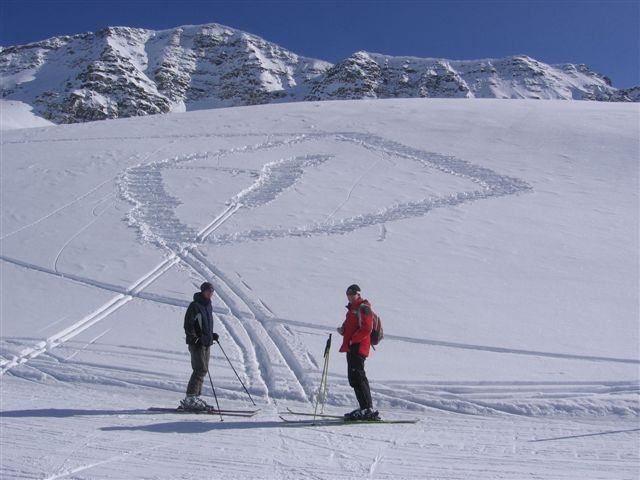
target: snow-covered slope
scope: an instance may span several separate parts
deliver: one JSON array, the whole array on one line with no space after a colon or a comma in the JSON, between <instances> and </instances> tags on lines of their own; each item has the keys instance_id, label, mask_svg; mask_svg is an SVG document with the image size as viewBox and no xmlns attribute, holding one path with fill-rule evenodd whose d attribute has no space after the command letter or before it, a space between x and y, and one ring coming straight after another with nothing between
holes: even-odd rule
<instances>
[{"instance_id":1,"label":"snow-covered slope","mask_svg":"<svg viewBox=\"0 0 640 480\"><path fill-rule=\"evenodd\" d=\"M58 37L26 45L0 48L0 86L3 98L23 102L33 107L36 114L55 123L68 123L219 107L311 100L410 97L455 97L581 99L616 101L638 101L637 93L634 89L620 90L613 88L608 78L593 72L584 65L567 64L551 66L525 56L467 61L388 56L363 52L358 52L334 66L327 62L303 57L254 35L217 24L206 24L159 31L124 27L110 27L95 33Z\"/></svg>"},{"instance_id":2,"label":"snow-covered slope","mask_svg":"<svg viewBox=\"0 0 640 480\"><path fill-rule=\"evenodd\" d=\"M618 103L515 100L396 99L263 105L4 132L2 140L1 295L1 478L327 478L510 478L634 479L638 474L640 363L638 321L638 105ZM282 424L277 414L287 407L309 410L320 378L325 340L344 319L345 287L357 281L384 322L386 338L367 362L375 404L386 418L420 418L419 424L301 428ZM243 419L149 414L146 407L175 405L183 395L190 368L181 328L184 311L195 289L205 278L216 284L215 324L223 346L262 410L255 418ZM211 373L220 402L226 407L248 407L246 396L218 347L214 347ZM353 407L354 399L335 337L330 357L328 411L338 414Z\"/></svg>"},{"instance_id":3,"label":"snow-covered slope","mask_svg":"<svg viewBox=\"0 0 640 480\"><path fill-rule=\"evenodd\" d=\"M53 123L35 115L32 111L31 107L23 102L15 101L0 100L0 130L10 130L24 128L42 127L44 126L53 125Z\"/></svg>"}]
</instances>

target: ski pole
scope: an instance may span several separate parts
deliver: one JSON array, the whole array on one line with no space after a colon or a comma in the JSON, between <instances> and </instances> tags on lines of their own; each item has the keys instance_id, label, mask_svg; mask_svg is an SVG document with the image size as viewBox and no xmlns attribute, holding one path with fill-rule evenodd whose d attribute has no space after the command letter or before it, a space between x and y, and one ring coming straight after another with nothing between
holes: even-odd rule
<instances>
[{"instance_id":1,"label":"ski pole","mask_svg":"<svg viewBox=\"0 0 640 480\"><path fill-rule=\"evenodd\" d=\"M325 362L326 362L324 379L323 394L321 408L321 413L324 413L324 410L326 403L328 392L328 368L330 356L331 340L332 334L330 334L329 339L325 348Z\"/></svg>"},{"instance_id":2,"label":"ski pole","mask_svg":"<svg viewBox=\"0 0 640 480\"><path fill-rule=\"evenodd\" d=\"M224 421L222 416L222 412L220 408L215 390L209 370L207 370L208 375L210 380L211 386L216 404L221 421Z\"/></svg>"},{"instance_id":3,"label":"ski pole","mask_svg":"<svg viewBox=\"0 0 640 480\"><path fill-rule=\"evenodd\" d=\"M321 407L321 414L324 413L324 408L326 400L327 388L329 355L330 343L329 339L328 344L325 348L325 359L323 369L323 373L321 378L321 382L318 394L316 405L316 412L319 403Z\"/></svg>"},{"instance_id":4,"label":"ski pole","mask_svg":"<svg viewBox=\"0 0 640 480\"><path fill-rule=\"evenodd\" d=\"M326 401L326 391L328 372L329 353L330 351L332 334L330 334L326 344L324 352L324 362L320 385L319 387L314 410L314 421L317 414L317 411L320 400L322 397L322 405L321 412L325 411L324 410L324 404Z\"/></svg>"},{"instance_id":5,"label":"ski pole","mask_svg":"<svg viewBox=\"0 0 640 480\"><path fill-rule=\"evenodd\" d=\"M322 397L321 410L321 414L324 414L324 409L325 407L328 394L328 368L329 360L327 357L326 366L326 371L325 375L324 382Z\"/></svg>"},{"instance_id":6,"label":"ski pole","mask_svg":"<svg viewBox=\"0 0 640 480\"><path fill-rule=\"evenodd\" d=\"M316 401L316 405L314 411L314 415L317 411L318 406L320 406L320 414L324 413L324 408L326 400L326 395L328 368L328 359L325 359L320 385L317 396Z\"/></svg>"},{"instance_id":7,"label":"ski pole","mask_svg":"<svg viewBox=\"0 0 640 480\"><path fill-rule=\"evenodd\" d=\"M256 404L244 383L239 376L236 370L231 362L229 358L220 344L216 339L216 342L220 348L228 362L242 386L252 402L255 407L257 405Z\"/></svg>"}]
</instances>

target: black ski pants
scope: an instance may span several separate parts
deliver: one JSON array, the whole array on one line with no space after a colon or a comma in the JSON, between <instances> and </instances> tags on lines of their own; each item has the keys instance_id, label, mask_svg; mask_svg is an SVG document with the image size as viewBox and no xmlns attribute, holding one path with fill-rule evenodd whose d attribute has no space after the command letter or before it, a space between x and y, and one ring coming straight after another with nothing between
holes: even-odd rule
<instances>
[{"instance_id":1,"label":"black ski pants","mask_svg":"<svg viewBox=\"0 0 640 480\"><path fill-rule=\"evenodd\" d=\"M357 352L357 348L352 348L350 352L347 352L348 378L349 384L354 390L358 402L361 409L372 408L372 401L369 383L365 372L364 365L366 358L358 353Z\"/></svg>"},{"instance_id":2,"label":"black ski pants","mask_svg":"<svg viewBox=\"0 0 640 480\"><path fill-rule=\"evenodd\" d=\"M201 395L204 379L208 372L208 367L210 356L210 347L205 347L198 345L190 345L188 346L191 358L192 373L187 388L187 395Z\"/></svg>"}]
</instances>

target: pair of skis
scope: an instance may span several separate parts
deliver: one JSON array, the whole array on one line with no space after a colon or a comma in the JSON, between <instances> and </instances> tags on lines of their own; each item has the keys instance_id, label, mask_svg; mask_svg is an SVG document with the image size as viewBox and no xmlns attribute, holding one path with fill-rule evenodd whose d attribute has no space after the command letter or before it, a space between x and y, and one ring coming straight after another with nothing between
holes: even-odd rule
<instances>
[{"instance_id":1,"label":"pair of skis","mask_svg":"<svg viewBox=\"0 0 640 480\"><path fill-rule=\"evenodd\" d=\"M213 415L218 415L222 414L226 416L239 417L252 417L258 413L261 409L249 410L224 409L208 408L204 410L191 410L180 408L173 408L151 407L146 411L157 413L177 413L190 414Z\"/></svg>"},{"instance_id":2,"label":"pair of skis","mask_svg":"<svg viewBox=\"0 0 640 480\"><path fill-rule=\"evenodd\" d=\"M294 411L288 408L286 412L279 413L280 419L287 423L293 423L303 425L319 426L326 425L343 425L366 424L414 424L418 422L418 419L391 420L375 419L370 419L352 420L343 416L335 415L312 413ZM314 418L296 419L290 418L289 416L313 417Z\"/></svg>"}]
</instances>

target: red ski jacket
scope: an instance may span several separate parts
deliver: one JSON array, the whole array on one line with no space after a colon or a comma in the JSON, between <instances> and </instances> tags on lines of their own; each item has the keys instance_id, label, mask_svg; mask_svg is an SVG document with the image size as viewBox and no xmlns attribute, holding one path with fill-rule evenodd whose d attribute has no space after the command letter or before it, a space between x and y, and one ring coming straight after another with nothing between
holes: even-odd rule
<instances>
[{"instance_id":1,"label":"red ski jacket","mask_svg":"<svg viewBox=\"0 0 640 480\"><path fill-rule=\"evenodd\" d=\"M347 312L345 321L342 326L343 330L343 342L339 352L349 352L352 344L359 344L359 354L367 358L370 352L371 333L373 326L373 313L369 302L361 298L357 298L354 302L346 306Z\"/></svg>"}]
</instances>

